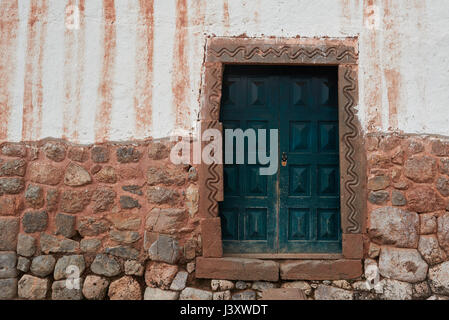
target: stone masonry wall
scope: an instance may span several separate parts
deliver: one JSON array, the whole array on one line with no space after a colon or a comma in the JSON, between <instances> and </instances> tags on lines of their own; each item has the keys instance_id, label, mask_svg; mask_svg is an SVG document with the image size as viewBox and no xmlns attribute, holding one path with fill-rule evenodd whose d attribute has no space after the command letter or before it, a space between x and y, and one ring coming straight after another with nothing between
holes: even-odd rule
<instances>
[{"instance_id":1,"label":"stone masonry wall","mask_svg":"<svg viewBox=\"0 0 449 320\"><path fill-rule=\"evenodd\" d=\"M367 138L368 162L368 212L367 231L369 240L366 244L365 276L374 280L376 271L381 276L373 291L391 299L426 299L449 299L449 172L449 142L435 137L424 137L392 135L388 136L372 136Z\"/></svg>"},{"instance_id":2,"label":"stone masonry wall","mask_svg":"<svg viewBox=\"0 0 449 320\"><path fill-rule=\"evenodd\" d=\"M59 140L46 140L36 143L0 144L0 299L212 299L219 300L238 299L253 300L261 298L273 288L300 288L308 299L449 299L449 182L449 142L431 137L403 136L370 136L366 139L368 168L368 209L365 240L365 273L361 278L332 281L306 281L254 282L195 279L195 258L201 255L201 238L198 215L198 180L196 168L186 165L173 165L168 158L172 143L148 141L132 143L112 143L88 146L75 146ZM80 279L80 289L67 289L67 266L76 266Z\"/></svg>"},{"instance_id":3,"label":"stone masonry wall","mask_svg":"<svg viewBox=\"0 0 449 320\"><path fill-rule=\"evenodd\" d=\"M171 283L160 283L164 276L175 276L180 265L185 270L193 270L192 262L201 248L201 239L199 235L197 174L196 169L187 165L174 165L169 161L170 143L147 141L129 144L107 144L91 146L73 146L62 141L46 140L38 143L4 144L0 146L0 298L48 299L77 298L104 298L107 292L111 299L141 298L141 286L167 286ZM66 268L70 265L78 266L84 283L84 290L72 291L65 289ZM177 274L180 279L186 276L185 272ZM144 278L144 266L148 269ZM150 258L152 263L144 264Z\"/></svg>"}]
</instances>

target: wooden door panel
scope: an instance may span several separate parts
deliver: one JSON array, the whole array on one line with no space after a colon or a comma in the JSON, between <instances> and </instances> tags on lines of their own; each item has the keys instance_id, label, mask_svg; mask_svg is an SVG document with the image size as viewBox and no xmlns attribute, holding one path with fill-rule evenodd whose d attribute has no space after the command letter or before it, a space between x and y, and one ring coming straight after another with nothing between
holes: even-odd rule
<instances>
[{"instance_id":1,"label":"wooden door panel","mask_svg":"<svg viewBox=\"0 0 449 320\"><path fill-rule=\"evenodd\" d=\"M339 195L338 105L336 97L337 93L337 82L336 71L329 68L307 68L295 75L293 71L288 74L280 77L280 152L288 152L288 161L285 167L280 166L280 185L288 186L287 190L280 188L279 217L279 252L286 253L292 252L311 253L334 253L341 252L341 243ZM301 101L300 107L297 101Z\"/></svg>"},{"instance_id":2,"label":"wooden door panel","mask_svg":"<svg viewBox=\"0 0 449 320\"><path fill-rule=\"evenodd\" d=\"M288 208L288 240L309 240L310 238L311 213L309 208Z\"/></svg>"},{"instance_id":3,"label":"wooden door panel","mask_svg":"<svg viewBox=\"0 0 449 320\"><path fill-rule=\"evenodd\" d=\"M224 252L233 253L334 253L341 252L341 234L340 211L338 105L337 100L337 69L328 67L230 66L225 68L221 109L221 119L224 129L279 129L279 164L281 164L282 153L285 152L288 158L286 166L280 166L276 175L262 177L259 173L260 163L248 164L248 153L245 141L245 165L224 164L224 200L220 205ZM266 147L269 148L269 135L267 131Z\"/></svg>"},{"instance_id":4,"label":"wooden door panel","mask_svg":"<svg viewBox=\"0 0 449 320\"><path fill-rule=\"evenodd\" d=\"M245 138L245 164L240 165L236 164L236 141L234 141L234 164L224 164L224 188L225 200L219 205L222 219L223 245L224 251L230 253L276 253L277 225L277 203L276 190L277 176L263 176L258 173L261 166L257 160L257 148L252 152L248 152L248 142ZM231 82L230 88L224 88L221 109L221 119L224 129L252 129L256 130L256 147L260 144L257 134L258 128L267 130L277 128L278 124L275 100L276 93L273 84L272 77L258 71L238 70L234 72L225 74L224 86ZM248 156L256 158L256 163L248 164ZM269 151L269 138L267 136L265 146Z\"/></svg>"},{"instance_id":5,"label":"wooden door panel","mask_svg":"<svg viewBox=\"0 0 449 320\"><path fill-rule=\"evenodd\" d=\"M307 121L289 121L289 141L290 139L289 148L289 152L311 152L312 143L311 138L312 138L311 134L312 132L311 123Z\"/></svg>"}]
</instances>

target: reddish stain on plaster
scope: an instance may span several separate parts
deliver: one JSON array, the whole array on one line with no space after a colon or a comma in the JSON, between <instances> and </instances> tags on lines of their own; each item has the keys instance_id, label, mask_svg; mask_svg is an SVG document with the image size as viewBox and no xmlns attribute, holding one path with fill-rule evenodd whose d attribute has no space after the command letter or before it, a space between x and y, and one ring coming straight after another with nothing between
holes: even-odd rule
<instances>
[{"instance_id":1,"label":"reddish stain on plaster","mask_svg":"<svg viewBox=\"0 0 449 320\"><path fill-rule=\"evenodd\" d=\"M205 22L205 14L206 4L207 2L203 0L199 0L199 1L193 3L192 8L193 6L194 13L194 17L193 17L191 22L191 26L199 26L203 27Z\"/></svg>"},{"instance_id":2,"label":"reddish stain on plaster","mask_svg":"<svg viewBox=\"0 0 449 320\"><path fill-rule=\"evenodd\" d=\"M72 115L70 111L74 97L73 98L72 88L73 74L75 71L73 67L73 54L75 42L75 37L74 30L70 30L69 28L65 28L64 37L64 46L65 50L64 55L64 78L63 82L64 92L64 99L63 122L63 132L62 136L65 140L68 136L69 132L69 125L71 121ZM69 9L75 5L76 0L68 0L66 6L65 15L66 13L65 21L68 22L69 16L75 14Z\"/></svg>"},{"instance_id":3,"label":"reddish stain on plaster","mask_svg":"<svg viewBox=\"0 0 449 320\"><path fill-rule=\"evenodd\" d=\"M342 10L343 16L347 21L351 19L351 0L342 0L341 2L342 6Z\"/></svg>"},{"instance_id":4,"label":"reddish stain on plaster","mask_svg":"<svg viewBox=\"0 0 449 320\"><path fill-rule=\"evenodd\" d=\"M43 65L44 46L46 34L48 7L47 0L31 0L31 6L28 20L27 51L25 62L23 109L22 140L31 140L40 136L42 117L43 91L42 79L43 73Z\"/></svg>"},{"instance_id":5,"label":"reddish stain on plaster","mask_svg":"<svg viewBox=\"0 0 449 320\"><path fill-rule=\"evenodd\" d=\"M424 20L426 16L426 2L421 0L414 0L414 6L416 10L419 14L418 15L416 24L418 28L418 29L422 29L423 27Z\"/></svg>"},{"instance_id":6,"label":"reddish stain on plaster","mask_svg":"<svg viewBox=\"0 0 449 320\"><path fill-rule=\"evenodd\" d=\"M367 45L366 49L369 54L369 59L366 64L368 69L370 70L366 77L366 93L364 97L364 102L367 107L368 131L374 131L382 125L381 113L382 101L381 91L382 81L381 71L379 67L380 57L377 44L378 40L378 33L374 24L373 24L376 20L376 13L374 0L364 0L363 7L363 22L366 29Z\"/></svg>"},{"instance_id":7,"label":"reddish stain on plaster","mask_svg":"<svg viewBox=\"0 0 449 320\"><path fill-rule=\"evenodd\" d=\"M176 127L185 129L189 128L187 123L189 112L189 107L186 102L189 89L189 68L187 58L187 49L188 17L187 0L177 0L176 7L176 22L175 41L173 61L172 78L173 102L175 109L176 123Z\"/></svg>"},{"instance_id":8,"label":"reddish stain on plaster","mask_svg":"<svg viewBox=\"0 0 449 320\"><path fill-rule=\"evenodd\" d=\"M352 25L353 8L352 5L359 5L354 3L354 0L341 0L342 23L342 25L346 30L346 28L350 28ZM355 1L358 2L358 1L359 0Z\"/></svg>"},{"instance_id":9,"label":"reddish stain on plaster","mask_svg":"<svg viewBox=\"0 0 449 320\"><path fill-rule=\"evenodd\" d=\"M383 5L383 16L384 38L383 48L385 69L384 72L388 101L389 116L388 120L389 130L393 130L397 129L398 123L398 114L400 103L400 87L401 83L400 62L401 55L400 42L398 40L401 36L401 26L397 14L401 11L397 3L389 0L384 0Z\"/></svg>"},{"instance_id":10,"label":"reddish stain on plaster","mask_svg":"<svg viewBox=\"0 0 449 320\"><path fill-rule=\"evenodd\" d=\"M428 90L429 82L421 75L427 71L428 65L422 63L417 69L417 73L415 77L418 87L420 91L420 102L421 106L425 107L427 103ZM418 32L422 32L422 29L426 30L426 24L429 22L426 10L427 10L427 4L431 2L429 2L418 0L414 0L415 9L418 13L417 15L416 24ZM423 130L427 130L428 126L426 121L424 121ZM426 46L421 50L427 50Z\"/></svg>"},{"instance_id":11,"label":"reddish stain on plaster","mask_svg":"<svg viewBox=\"0 0 449 320\"><path fill-rule=\"evenodd\" d=\"M398 71L392 70L385 70L384 73L387 86L387 92L389 107L389 126L391 130L397 128L398 122L398 109L400 89L400 75Z\"/></svg>"},{"instance_id":12,"label":"reddish stain on plaster","mask_svg":"<svg viewBox=\"0 0 449 320\"><path fill-rule=\"evenodd\" d=\"M224 0L223 3L223 22L225 29L229 29L230 27L230 22L229 7L228 0Z\"/></svg>"},{"instance_id":13,"label":"reddish stain on plaster","mask_svg":"<svg viewBox=\"0 0 449 320\"><path fill-rule=\"evenodd\" d=\"M193 30L191 41L194 52L194 56L200 57L205 56L204 52L205 42L204 33L205 29L204 29L206 18L206 14L207 0L201 0L194 3L193 8L194 10L193 19L190 23L190 30ZM198 83L198 104L200 104L200 92L199 88L201 88L201 83ZM201 64L197 64L193 67L200 68L203 72L203 66L201 60ZM191 90L197 90L193 86ZM192 85L195 86L195 83Z\"/></svg>"},{"instance_id":14,"label":"reddish stain on plaster","mask_svg":"<svg viewBox=\"0 0 449 320\"><path fill-rule=\"evenodd\" d=\"M81 111L81 91L83 83L84 67L85 36L85 0L79 0L80 20L80 28L78 31L77 65L78 66L76 82L75 91L75 110L74 114L79 115ZM80 118L79 116L75 116L72 120L72 125L73 131L72 133L74 141L78 139L78 133L77 129Z\"/></svg>"},{"instance_id":15,"label":"reddish stain on plaster","mask_svg":"<svg viewBox=\"0 0 449 320\"><path fill-rule=\"evenodd\" d=\"M260 4L258 0L256 0L256 9L254 11L254 23L256 26L256 30L259 24L259 11L258 13L257 8L260 8Z\"/></svg>"},{"instance_id":16,"label":"reddish stain on plaster","mask_svg":"<svg viewBox=\"0 0 449 320\"><path fill-rule=\"evenodd\" d=\"M140 136L149 136L151 127L152 117L152 91L153 69L154 37L154 0L139 0L139 12L137 45L136 56L136 72L134 106L135 112L136 134Z\"/></svg>"},{"instance_id":17,"label":"reddish stain on plaster","mask_svg":"<svg viewBox=\"0 0 449 320\"><path fill-rule=\"evenodd\" d=\"M68 0L66 8L66 19L69 19L74 13L70 10L70 6L76 6L79 12L79 29L72 30L68 28L65 29L64 41L65 45L64 74L64 96L63 129L63 138L67 138L78 139L78 133L77 129L79 121L79 115L81 111L81 91L84 69L83 58L85 46L85 0L78 0L78 4L76 5L76 0Z\"/></svg>"},{"instance_id":18,"label":"reddish stain on plaster","mask_svg":"<svg viewBox=\"0 0 449 320\"><path fill-rule=\"evenodd\" d=\"M0 140L6 140L8 136L8 122L12 105L12 95L11 91L13 87L13 78L15 66L15 59L17 44L17 30L19 25L18 6L18 0L5 0L0 3L0 84Z\"/></svg>"},{"instance_id":19,"label":"reddish stain on plaster","mask_svg":"<svg viewBox=\"0 0 449 320\"><path fill-rule=\"evenodd\" d=\"M104 53L98 91L100 101L97 109L96 118L95 137L96 141L104 141L108 139L109 133L109 128L111 120L111 115L113 96L113 84L114 68L116 52L116 28L115 24L116 20L115 0L103 0L104 31L103 40L103 51Z\"/></svg>"}]
</instances>

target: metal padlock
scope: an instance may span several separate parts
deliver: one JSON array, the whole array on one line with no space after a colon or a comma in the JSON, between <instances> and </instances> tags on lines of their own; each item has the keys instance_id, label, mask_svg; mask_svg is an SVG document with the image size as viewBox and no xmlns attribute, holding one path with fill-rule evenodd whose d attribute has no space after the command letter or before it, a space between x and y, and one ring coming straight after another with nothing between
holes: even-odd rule
<instances>
[{"instance_id":1,"label":"metal padlock","mask_svg":"<svg viewBox=\"0 0 449 320\"><path fill-rule=\"evenodd\" d=\"M282 154L281 163L284 168L287 164L287 155L284 151Z\"/></svg>"}]
</instances>

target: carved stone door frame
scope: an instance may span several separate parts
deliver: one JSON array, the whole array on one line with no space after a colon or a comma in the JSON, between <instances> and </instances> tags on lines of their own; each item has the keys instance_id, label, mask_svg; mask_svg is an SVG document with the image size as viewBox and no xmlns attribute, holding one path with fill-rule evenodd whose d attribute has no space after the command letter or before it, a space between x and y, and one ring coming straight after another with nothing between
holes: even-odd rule
<instances>
[{"instance_id":1,"label":"carved stone door frame","mask_svg":"<svg viewBox=\"0 0 449 320\"><path fill-rule=\"evenodd\" d=\"M338 93L340 152L341 216L342 233L343 231L342 255L299 255L292 258L314 259L361 259L363 255L363 235L366 206L365 190L366 178L365 168L366 164L362 132L356 114L355 108L358 104L358 55L357 38L333 39L303 39L299 38L289 39L231 38L214 37L208 39L206 47L206 57L204 66L203 83L201 94L200 119L201 133L212 128L223 130L219 121L223 71L225 64L253 64L264 65L268 64L289 65L327 65L338 66ZM223 165L216 163L209 165L202 163L199 169L199 191L200 195L199 210L201 221L201 232L203 248L202 258L223 258L219 209L218 202L223 201ZM293 257L289 256L283 257L274 255L265 257L275 259Z\"/></svg>"}]
</instances>

